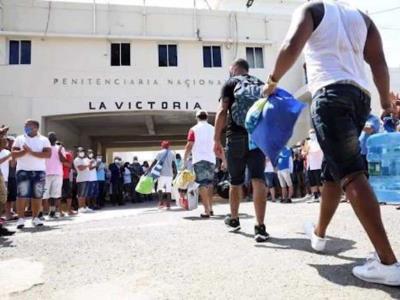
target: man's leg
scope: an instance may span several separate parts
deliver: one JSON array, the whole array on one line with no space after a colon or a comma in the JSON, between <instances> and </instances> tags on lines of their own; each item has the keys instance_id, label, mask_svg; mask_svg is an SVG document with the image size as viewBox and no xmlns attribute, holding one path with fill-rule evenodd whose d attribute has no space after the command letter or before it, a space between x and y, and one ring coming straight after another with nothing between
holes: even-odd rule
<instances>
[{"instance_id":1,"label":"man's leg","mask_svg":"<svg viewBox=\"0 0 400 300\"><path fill-rule=\"evenodd\" d=\"M42 204L42 199L32 199L31 203L32 213L32 219L37 218L41 210Z\"/></svg>"},{"instance_id":2,"label":"man's leg","mask_svg":"<svg viewBox=\"0 0 400 300\"><path fill-rule=\"evenodd\" d=\"M353 176L353 178L349 179L349 183L345 187L346 194L356 214L367 233L374 247L377 252L382 264L390 265L396 263L397 261L392 249L383 225L380 210L379 204L373 191L365 175L361 173Z\"/></svg>"},{"instance_id":3,"label":"man's leg","mask_svg":"<svg viewBox=\"0 0 400 300\"><path fill-rule=\"evenodd\" d=\"M242 185L231 185L230 187L229 196L230 204L231 218L233 219L237 219L239 216L239 210L240 202L242 198Z\"/></svg>"},{"instance_id":4,"label":"man's leg","mask_svg":"<svg viewBox=\"0 0 400 300\"><path fill-rule=\"evenodd\" d=\"M17 210L18 218L23 218L25 217L25 213L26 199L24 198L17 198L16 205Z\"/></svg>"},{"instance_id":5,"label":"man's leg","mask_svg":"<svg viewBox=\"0 0 400 300\"><path fill-rule=\"evenodd\" d=\"M276 201L276 197L275 188L273 187L269 189L271 194L271 198L274 203Z\"/></svg>"},{"instance_id":6,"label":"man's leg","mask_svg":"<svg viewBox=\"0 0 400 300\"><path fill-rule=\"evenodd\" d=\"M208 186L201 186L199 189L199 193L201 197L202 202L204 207L204 210L206 215L210 215L210 203L209 194L209 190Z\"/></svg>"},{"instance_id":7,"label":"man's leg","mask_svg":"<svg viewBox=\"0 0 400 300\"><path fill-rule=\"evenodd\" d=\"M288 191L286 186L282 186L282 201L286 200L288 195Z\"/></svg>"},{"instance_id":8,"label":"man's leg","mask_svg":"<svg viewBox=\"0 0 400 300\"><path fill-rule=\"evenodd\" d=\"M49 208L49 199L47 198L45 199L43 199L42 202L43 206L41 208L41 212L42 210L43 214L48 214L50 209Z\"/></svg>"},{"instance_id":9,"label":"man's leg","mask_svg":"<svg viewBox=\"0 0 400 300\"><path fill-rule=\"evenodd\" d=\"M324 238L326 233L327 228L331 221L333 216L334 215L339 204L342 192L341 185L337 182L325 182L320 205L320 209L319 220L314 233L319 237Z\"/></svg>"},{"instance_id":10,"label":"man's leg","mask_svg":"<svg viewBox=\"0 0 400 300\"><path fill-rule=\"evenodd\" d=\"M266 192L265 183L263 180L259 179L252 179L253 191L254 205L257 222L258 226L264 224L264 221L266 209Z\"/></svg>"}]
</instances>

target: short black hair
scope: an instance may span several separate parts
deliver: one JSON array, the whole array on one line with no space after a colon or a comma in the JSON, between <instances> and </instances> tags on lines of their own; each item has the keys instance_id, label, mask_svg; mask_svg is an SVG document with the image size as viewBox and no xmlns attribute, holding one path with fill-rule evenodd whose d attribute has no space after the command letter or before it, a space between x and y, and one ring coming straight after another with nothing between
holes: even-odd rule
<instances>
[{"instance_id":1,"label":"short black hair","mask_svg":"<svg viewBox=\"0 0 400 300\"><path fill-rule=\"evenodd\" d=\"M29 119L24 123L30 123L34 125L35 125L38 129L40 125L38 121L30 119Z\"/></svg>"},{"instance_id":2,"label":"short black hair","mask_svg":"<svg viewBox=\"0 0 400 300\"><path fill-rule=\"evenodd\" d=\"M248 62L245 59L239 58L235 60L232 65L236 66L248 72L249 70L249 66Z\"/></svg>"},{"instance_id":3,"label":"short black hair","mask_svg":"<svg viewBox=\"0 0 400 300\"><path fill-rule=\"evenodd\" d=\"M203 121L208 119L208 115L206 113L202 113L197 116L198 119Z\"/></svg>"}]
</instances>

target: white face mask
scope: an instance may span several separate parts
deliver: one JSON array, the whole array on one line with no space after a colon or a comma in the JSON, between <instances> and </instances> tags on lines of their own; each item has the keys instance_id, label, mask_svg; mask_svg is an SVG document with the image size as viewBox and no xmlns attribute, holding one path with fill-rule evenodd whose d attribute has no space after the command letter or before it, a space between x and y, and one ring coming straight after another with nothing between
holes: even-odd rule
<instances>
[{"instance_id":1,"label":"white face mask","mask_svg":"<svg viewBox=\"0 0 400 300\"><path fill-rule=\"evenodd\" d=\"M91 159L95 156L91 153L87 155L89 156L88 157Z\"/></svg>"},{"instance_id":2,"label":"white face mask","mask_svg":"<svg viewBox=\"0 0 400 300\"><path fill-rule=\"evenodd\" d=\"M117 165L118 163L119 165L120 161L119 159L115 159L114 161Z\"/></svg>"},{"instance_id":3,"label":"white face mask","mask_svg":"<svg viewBox=\"0 0 400 300\"><path fill-rule=\"evenodd\" d=\"M314 141L317 140L316 134L314 133L310 133L309 138L310 136L310 140Z\"/></svg>"},{"instance_id":4,"label":"white face mask","mask_svg":"<svg viewBox=\"0 0 400 300\"><path fill-rule=\"evenodd\" d=\"M85 153L83 152L79 152L78 155L80 158L84 158L85 157Z\"/></svg>"},{"instance_id":5,"label":"white face mask","mask_svg":"<svg viewBox=\"0 0 400 300\"><path fill-rule=\"evenodd\" d=\"M100 162L98 163L102 162L102 158L97 158L97 162Z\"/></svg>"}]
</instances>

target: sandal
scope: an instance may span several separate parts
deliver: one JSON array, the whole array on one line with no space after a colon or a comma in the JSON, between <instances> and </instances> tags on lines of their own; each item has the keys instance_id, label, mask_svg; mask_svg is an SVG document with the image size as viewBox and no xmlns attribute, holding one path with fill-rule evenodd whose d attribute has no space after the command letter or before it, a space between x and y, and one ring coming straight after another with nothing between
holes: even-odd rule
<instances>
[{"instance_id":1,"label":"sandal","mask_svg":"<svg viewBox=\"0 0 400 300\"><path fill-rule=\"evenodd\" d=\"M209 218L210 218L210 215L206 214L200 214L201 219L202 218L206 218L204 219Z\"/></svg>"}]
</instances>

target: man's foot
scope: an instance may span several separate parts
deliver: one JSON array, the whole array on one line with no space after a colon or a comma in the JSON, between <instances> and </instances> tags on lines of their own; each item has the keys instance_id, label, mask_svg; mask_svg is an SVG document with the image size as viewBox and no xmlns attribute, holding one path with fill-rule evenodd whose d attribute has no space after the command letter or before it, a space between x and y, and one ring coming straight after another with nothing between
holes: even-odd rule
<instances>
[{"instance_id":1,"label":"man's foot","mask_svg":"<svg viewBox=\"0 0 400 300\"><path fill-rule=\"evenodd\" d=\"M82 207L78 209L78 213L81 213L79 214L84 213L85 213L85 209L86 208Z\"/></svg>"},{"instance_id":2,"label":"man's foot","mask_svg":"<svg viewBox=\"0 0 400 300\"><path fill-rule=\"evenodd\" d=\"M90 213L94 212L91 208L87 207L85 209L85 213Z\"/></svg>"},{"instance_id":3,"label":"man's foot","mask_svg":"<svg viewBox=\"0 0 400 300\"><path fill-rule=\"evenodd\" d=\"M315 233L315 226L311 222L307 222L304 226L304 231L306 235L311 241L311 246L314 250L318 252L322 252L325 250L326 246L327 239L325 238L318 237Z\"/></svg>"},{"instance_id":4,"label":"man's foot","mask_svg":"<svg viewBox=\"0 0 400 300\"><path fill-rule=\"evenodd\" d=\"M200 214L200 217L206 219L210 218L210 215L208 214L202 214L204 213Z\"/></svg>"},{"instance_id":5,"label":"man's foot","mask_svg":"<svg viewBox=\"0 0 400 300\"><path fill-rule=\"evenodd\" d=\"M214 216L214 213L211 209L210 214L210 216Z\"/></svg>"},{"instance_id":6,"label":"man's foot","mask_svg":"<svg viewBox=\"0 0 400 300\"><path fill-rule=\"evenodd\" d=\"M399 206L395 208L398 210L400 210L400 206Z\"/></svg>"},{"instance_id":7,"label":"man's foot","mask_svg":"<svg viewBox=\"0 0 400 300\"><path fill-rule=\"evenodd\" d=\"M240 230L241 228L239 218L235 219L230 216L227 216L224 221L225 225L229 227L229 231L232 232L236 232Z\"/></svg>"},{"instance_id":8,"label":"man's foot","mask_svg":"<svg viewBox=\"0 0 400 300\"><path fill-rule=\"evenodd\" d=\"M16 227L17 229L21 229L25 227L25 220L23 218L19 218L17 222L17 226Z\"/></svg>"},{"instance_id":9,"label":"man's foot","mask_svg":"<svg viewBox=\"0 0 400 300\"><path fill-rule=\"evenodd\" d=\"M33 226L36 227L43 226L43 222L37 217L35 217L32 221Z\"/></svg>"},{"instance_id":10,"label":"man's foot","mask_svg":"<svg viewBox=\"0 0 400 300\"><path fill-rule=\"evenodd\" d=\"M0 236L10 236L15 234L15 231L11 231L6 228L2 226L0 226Z\"/></svg>"},{"instance_id":11,"label":"man's foot","mask_svg":"<svg viewBox=\"0 0 400 300\"><path fill-rule=\"evenodd\" d=\"M43 221L45 220L43 212L39 212L38 218Z\"/></svg>"},{"instance_id":12,"label":"man's foot","mask_svg":"<svg viewBox=\"0 0 400 300\"><path fill-rule=\"evenodd\" d=\"M269 235L266 231L265 225L263 224L261 225L256 225L255 228L255 234L254 239L255 237L256 242L259 242L258 243L267 241L269 239Z\"/></svg>"},{"instance_id":13,"label":"man's foot","mask_svg":"<svg viewBox=\"0 0 400 300\"><path fill-rule=\"evenodd\" d=\"M52 218L57 218L56 213L55 211L51 211L49 214L49 217Z\"/></svg>"},{"instance_id":14,"label":"man's foot","mask_svg":"<svg viewBox=\"0 0 400 300\"><path fill-rule=\"evenodd\" d=\"M364 281L368 282L381 284L393 286L400 286L400 263L396 263L391 265L383 265L380 260L376 253L367 258L366 264L361 266L357 266L353 268L352 272L354 276Z\"/></svg>"},{"instance_id":15,"label":"man's foot","mask_svg":"<svg viewBox=\"0 0 400 300\"><path fill-rule=\"evenodd\" d=\"M318 198L312 197L312 198L306 201L306 203L319 203L320 202L320 198Z\"/></svg>"},{"instance_id":16,"label":"man's foot","mask_svg":"<svg viewBox=\"0 0 400 300\"><path fill-rule=\"evenodd\" d=\"M68 213L69 216L76 215L77 213L77 211L72 210L71 209Z\"/></svg>"}]
</instances>

